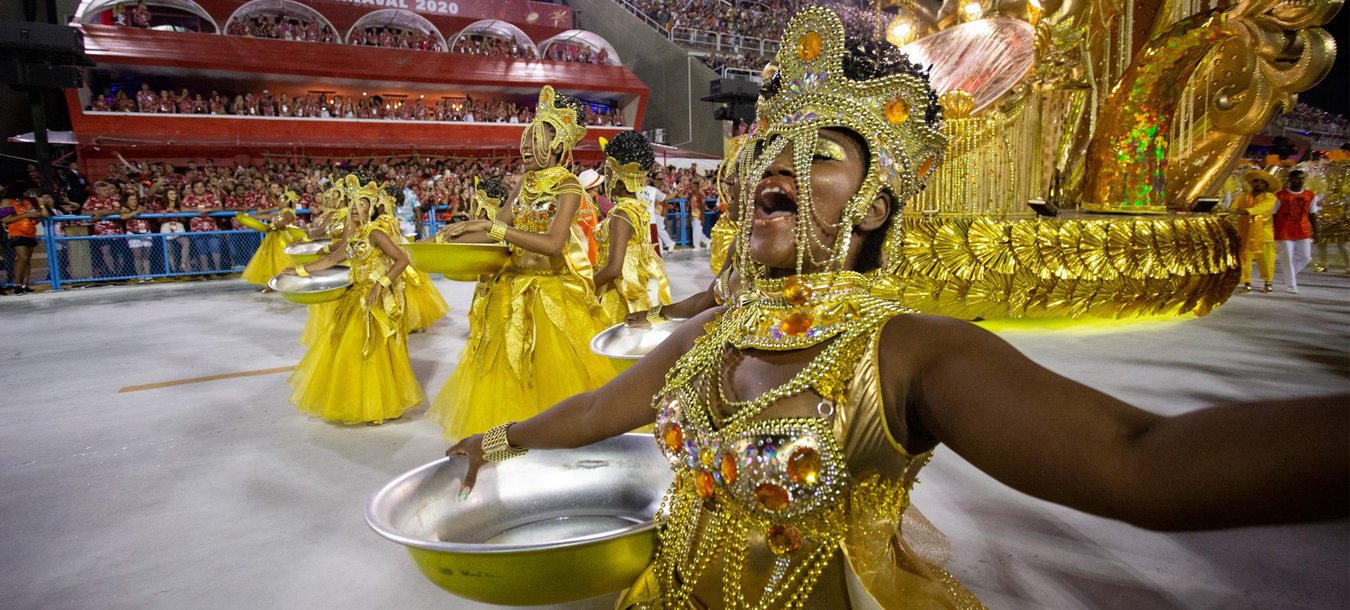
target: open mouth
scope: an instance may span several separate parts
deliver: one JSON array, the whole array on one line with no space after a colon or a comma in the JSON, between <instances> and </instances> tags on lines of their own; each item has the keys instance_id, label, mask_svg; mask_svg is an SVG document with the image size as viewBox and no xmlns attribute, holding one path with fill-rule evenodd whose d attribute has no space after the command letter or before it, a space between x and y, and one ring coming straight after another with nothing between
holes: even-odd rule
<instances>
[{"instance_id":1,"label":"open mouth","mask_svg":"<svg viewBox=\"0 0 1350 610\"><path fill-rule=\"evenodd\" d=\"M798 209L796 188L792 181L770 178L766 178L760 182L755 191L755 222L766 222L795 219Z\"/></svg>"}]
</instances>

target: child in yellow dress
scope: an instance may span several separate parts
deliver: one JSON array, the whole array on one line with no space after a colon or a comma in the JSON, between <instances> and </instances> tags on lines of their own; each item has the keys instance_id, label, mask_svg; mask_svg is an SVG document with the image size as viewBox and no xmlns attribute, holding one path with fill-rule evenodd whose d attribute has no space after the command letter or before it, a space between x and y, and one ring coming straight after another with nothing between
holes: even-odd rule
<instances>
[{"instance_id":1,"label":"child in yellow dress","mask_svg":"<svg viewBox=\"0 0 1350 610\"><path fill-rule=\"evenodd\" d=\"M378 188L371 184L347 196L353 203L348 224L348 234L341 247L318 261L285 270L302 276L346 262L351 268L352 286L336 303L329 328L320 328L314 342L289 379L293 392L290 400L302 411L333 422L378 424L400 417L406 410L421 403L424 396L411 368L407 348L407 332L402 320L406 306L403 274L409 259L390 233L389 224L380 220L386 205Z\"/></svg>"},{"instance_id":2,"label":"child in yellow dress","mask_svg":"<svg viewBox=\"0 0 1350 610\"><path fill-rule=\"evenodd\" d=\"M608 178L605 184L609 198L616 204L596 232L599 249L599 268L595 275L596 290L601 296L601 303L608 324L621 323L630 312L650 310L654 305L650 289L651 282L657 282L657 302L662 306L670 303L669 283L662 260L655 253L646 230L649 225L649 213L646 205L634 195L647 183L647 175L654 164L654 155L651 145L643 135L634 131L621 132L613 141L601 142L606 156L605 170Z\"/></svg>"},{"instance_id":3,"label":"child in yellow dress","mask_svg":"<svg viewBox=\"0 0 1350 610\"><path fill-rule=\"evenodd\" d=\"M455 224L446 231L446 237L456 242L481 243L506 242L511 248L509 264L494 277L470 313L470 336L457 366L427 414L442 425L448 440L479 433L504 421L528 418L560 399L601 386L616 373L609 362L589 351L589 340L603 328L583 236L573 223L582 198L581 186L567 168L573 147L585 134L582 110L574 99L556 97L551 86L541 91L535 119L522 136L521 151L527 169L516 196L496 214L495 220L471 220Z\"/></svg>"}]
</instances>

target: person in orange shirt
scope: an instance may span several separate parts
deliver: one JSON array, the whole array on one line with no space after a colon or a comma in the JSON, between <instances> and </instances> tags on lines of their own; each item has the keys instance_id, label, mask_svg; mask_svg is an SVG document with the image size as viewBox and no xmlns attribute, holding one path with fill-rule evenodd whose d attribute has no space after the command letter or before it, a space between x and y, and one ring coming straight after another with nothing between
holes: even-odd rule
<instances>
[{"instance_id":1,"label":"person in orange shirt","mask_svg":"<svg viewBox=\"0 0 1350 610\"><path fill-rule=\"evenodd\" d=\"M5 227L12 247L15 253L15 258L10 281L14 286L14 295L35 292L29 287L32 254L37 244L37 221L49 215L48 207L36 202L31 198L10 192L0 203L0 209L6 210L0 221Z\"/></svg>"},{"instance_id":2,"label":"person in orange shirt","mask_svg":"<svg viewBox=\"0 0 1350 610\"><path fill-rule=\"evenodd\" d=\"M588 255L592 265L596 265L598 253L598 249L595 234L599 221L599 214L596 199L600 187L606 178L591 168L579 173L578 178L585 192L574 222L580 227L585 236L587 243Z\"/></svg>"},{"instance_id":3,"label":"person in orange shirt","mask_svg":"<svg viewBox=\"0 0 1350 610\"><path fill-rule=\"evenodd\" d=\"M1288 188L1276 192L1278 203L1273 215L1273 230L1289 293L1298 294L1297 275L1311 260L1311 246L1315 229L1315 216L1319 209L1319 196L1312 191L1304 189L1305 171L1295 168L1288 175Z\"/></svg>"},{"instance_id":4,"label":"person in orange shirt","mask_svg":"<svg viewBox=\"0 0 1350 610\"><path fill-rule=\"evenodd\" d=\"M1264 292L1272 292L1275 261L1275 247L1272 217L1278 201L1273 192L1281 188L1281 181L1270 173L1259 170L1252 170L1243 175L1249 191L1235 199L1230 209L1237 216L1238 233L1241 239L1241 250L1239 258L1241 273L1240 279L1242 292L1252 291L1251 278L1252 263L1255 259L1264 283Z\"/></svg>"}]
</instances>

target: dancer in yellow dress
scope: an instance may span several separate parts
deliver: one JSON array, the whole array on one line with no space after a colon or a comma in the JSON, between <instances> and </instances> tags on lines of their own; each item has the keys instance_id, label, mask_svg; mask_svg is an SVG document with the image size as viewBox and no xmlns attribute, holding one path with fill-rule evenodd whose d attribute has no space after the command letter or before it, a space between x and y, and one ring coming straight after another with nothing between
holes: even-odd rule
<instances>
[{"instance_id":1,"label":"dancer in yellow dress","mask_svg":"<svg viewBox=\"0 0 1350 610\"><path fill-rule=\"evenodd\" d=\"M294 192L287 192L276 198L269 196L267 207L259 209L259 218L267 222L268 228L259 246L242 272L241 277L247 282L265 287L272 278L292 263L283 250L296 241L295 232L290 230L296 221L294 206L299 197Z\"/></svg>"},{"instance_id":2,"label":"dancer in yellow dress","mask_svg":"<svg viewBox=\"0 0 1350 610\"><path fill-rule=\"evenodd\" d=\"M625 131L606 143L602 138L602 147L606 155L605 170L607 195L615 205L597 231L599 267L595 275L596 290L600 294L607 324L622 322L630 312L650 310L654 305L670 304L669 283L662 260L655 253L649 237L649 213L646 205L634 196L646 183L655 159L651 144L643 135L634 131ZM654 304L650 289L652 281L657 283L657 298Z\"/></svg>"},{"instance_id":3,"label":"dancer in yellow dress","mask_svg":"<svg viewBox=\"0 0 1350 610\"><path fill-rule=\"evenodd\" d=\"M308 237L312 240L326 239L330 242L326 249L330 253L341 248L347 234L349 215L349 205L345 194L347 190L359 188L359 179L352 174L326 191L320 197L320 212L308 228ZM337 308L338 300L309 305L306 324L301 335L301 345L312 346L321 333L330 328L333 315Z\"/></svg>"},{"instance_id":4,"label":"dancer in yellow dress","mask_svg":"<svg viewBox=\"0 0 1350 610\"><path fill-rule=\"evenodd\" d=\"M574 99L555 95L551 86L541 90L535 119L522 135L521 151L527 171L515 196L498 213L495 220L470 220L451 226L445 234L454 242L507 243L511 251L509 263L492 280L481 310L471 311L469 339L456 367L428 413L443 426L447 439L457 439L483 431L504 419L528 417L569 396L599 387L615 374L612 364L589 351L589 340L604 327L592 284L592 273L583 236L573 223L582 195L581 186L565 166L571 162L571 150L585 134L582 109Z\"/></svg>"},{"instance_id":5,"label":"dancer in yellow dress","mask_svg":"<svg viewBox=\"0 0 1350 610\"><path fill-rule=\"evenodd\" d=\"M404 317L404 322L409 333L422 332L449 313L450 308L428 274L410 264L404 271L404 278L406 289L407 310ZM393 228L399 244L408 243L408 239L403 235L396 220Z\"/></svg>"},{"instance_id":6,"label":"dancer in yellow dress","mask_svg":"<svg viewBox=\"0 0 1350 610\"><path fill-rule=\"evenodd\" d=\"M941 109L921 67L886 42L844 38L843 23L824 7L808 7L789 23L777 60L780 79L768 81L758 109L761 139L737 170L745 180L735 263L752 299L731 308L715 308L682 325L656 349L605 387L567 400L531 420L499 425L447 450L469 458L461 496L471 491L480 466L540 449L576 448L655 422L657 443L676 473L660 512L656 560L620 603L622 609L779 608L797 609L978 608L981 603L941 567L938 554L923 555L911 546L911 491L940 443L1007 485L1044 499L1149 528L1208 528L1345 516L1350 475L1344 447L1350 424L1343 399L1229 405L1163 418L1039 367L998 337L962 320L909 313L894 301L871 295L875 282L905 265L900 209L920 188L923 169L939 163L945 148ZM1254 466L1253 447L1278 459Z\"/></svg>"},{"instance_id":7,"label":"dancer in yellow dress","mask_svg":"<svg viewBox=\"0 0 1350 610\"><path fill-rule=\"evenodd\" d=\"M316 262L291 268L285 272L303 276L344 263L351 267L352 287L337 302L328 328L320 328L317 337L288 380L292 388L291 402L302 411L333 422L378 424L401 417L406 410L423 402L423 393L413 373L407 350L407 331L401 319L406 308L403 273L409 262L406 254L398 245L388 223L381 220L389 207L382 191L372 183L346 194L352 204L346 237L335 251Z\"/></svg>"}]
</instances>

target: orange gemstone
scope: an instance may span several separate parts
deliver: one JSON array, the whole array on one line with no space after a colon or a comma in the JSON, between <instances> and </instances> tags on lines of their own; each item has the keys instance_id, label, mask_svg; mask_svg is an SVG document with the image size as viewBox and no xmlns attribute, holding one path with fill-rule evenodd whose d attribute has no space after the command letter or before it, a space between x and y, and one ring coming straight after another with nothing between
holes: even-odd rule
<instances>
[{"instance_id":1,"label":"orange gemstone","mask_svg":"<svg viewBox=\"0 0 1350 610\"><path fill-rule=\"evenodd\" d=\"M706 471L699 471L695 478L695 487L700 497L705 500L709 499L712 495L714 490L714 480L712 474Z\"/></svg>"},{"instance_id":2,"label":"orange gemstone","mask_svg":"<svg viewBox=\"0 0 1350 610\"><path fill-rule=\"evenodd\" d=\"M892 125L898 125L906 121L909 115L909 107L907 102L901 97L897 97L887 104L885 111L886 118Z\"/></svg>"},{"instance_id":3,"label":"orange gemstone","mask_svg":"<svg viewBox=\"0 0 1350 610\"><path fill-rule=\"evenodd\" d=\"M796 483L802 485L813 485L818 482L821 469L821 457L815 449L808 447L800 447L793 452L788 459L787 470L789 477Z\"/></svg>"},{"instance_id":4,"label":"orange gemstone","mask_svg":"<svg viewBox=\"0 0 1350 610\"><path fill-rule=\"evenodd\" d=\"M788 335L800 335L810 329L815 324L815 318L811 313L799 311L795 311L782 320L781 326L781 330Z\"/></svg>"},{"instance_id":5,"label":"orange gemstone","mask_svg":"<svg viewBox=\"0 0 1350 610\"><path fill-rule=\"evenodd\" d=\"M820 34L814 31L809 31L798 40L797 47L797 53L799 58L803 61L812 61L818 58L821 54L823 50L823 40Z\"/></svg>"},{"instance_id":6,"label":"orange gemstone","mask_svg":"<svg viewBox=\"0 0 1350 610\"><path fill-rule=\"evenodd\" d=\"M935 157L929 156L920 166L918 172L918 177L925 177L932 168L935 162Z\"/></svg>"},{"instance_id":7,"label":"orange gemstone","mask_svg":"<svg viewBox=\"0 0 1350 610\"><path fill-rule=\"evenodd\" d=\"M723 485L730 485L734 483L738 473L738 469L735 456L731 453L723 453L721 456L721 462L719 468Z\"/></svg>"},{"instance_id":8,"label":"orange gemstone","mask_svg":"<svg viewBox=\"0 0 1350 610\"><path fill-rule=\"evenodd\" d=\"M770 483L761 483L756 488L754 493L757 503L762 507L768 510L775 511L780 511L786 508L790 499L787 491L778 485Z\"/></svg>"},{"instance_id":9,"label":"orange gemstone","mask_svg":"<svg viewBox=\"0 0 1350 610\"><path fill-rule=\"evenodd\" d=\"M771 527L767 533L766 538L769 548L774 554L779 555L793 552L797 550L801 547L801 536L799 531L795 527L788 525L776 524Z\"/></svg>"},{"instance_id":10,"label":"orange gemstone","mask_svg":"<svg viewBox=\"0 0 1350 610\"><path fill-rule=\"evenodd\" d=\"M789 304L796 305L800 305L804 303L809 299L813 292L812 287L797 276L793 276L784 282L783 297Z\"/></svg>"},{"instance_id":11,"label":"orange gemstone","mask_svg":"<svg viewBox=\"0 0 1350 610\"><path fill-rule=\"evenodd\" d=\"M678 424L672 423L667 426L663 432L663 439L667 448L671 454L679 454L683 445L684 437L682 429Z\"/></svg>"}]
</instances>

